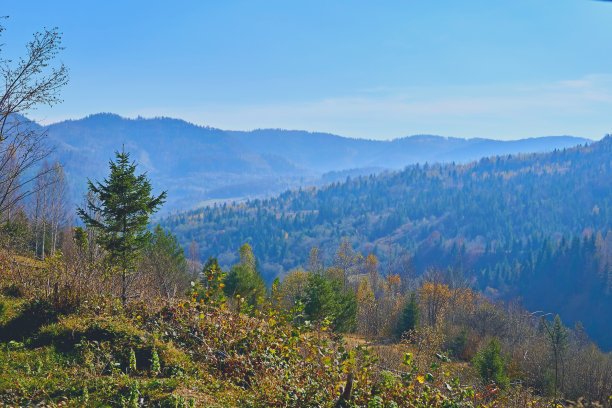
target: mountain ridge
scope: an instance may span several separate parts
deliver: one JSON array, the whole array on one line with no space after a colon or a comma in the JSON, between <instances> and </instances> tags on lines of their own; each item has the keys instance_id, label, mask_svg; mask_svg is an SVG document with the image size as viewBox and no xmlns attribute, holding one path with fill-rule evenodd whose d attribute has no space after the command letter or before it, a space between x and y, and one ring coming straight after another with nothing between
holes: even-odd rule
<instances>
[{"instance_id":1,"label":"mountain ridge","mask_svg":"<svg viewBox=\"0 0 612 408\"><path fill-rule=\"evenodd\" d=\"M323 184L330 181L330 175L352 169L354 173L368 174L372 171L396 170L415 163L446 161L464 162L477 159L484 155L551 150L592 142L587 139L571 137L539 138L511 142L475 139L463 139L429 135L415 135L389 141L354 139L328 133L278 129L258 129L250 131L225 130L195 124L179 119L166 117L129 119L113 113L97 113L78 119L67 120L40 127L48 132L50 143L57 146L55 158L65 165L74 202L78 202L82 193L86 192L86 179L101 179L106 175L107 163L122 146L132 154L132 158L149 174L155 187L168 191L169 200L164 211L194 208L207 202L250 199L278 194L287 189Z\"/></svg>"}]
</instances>

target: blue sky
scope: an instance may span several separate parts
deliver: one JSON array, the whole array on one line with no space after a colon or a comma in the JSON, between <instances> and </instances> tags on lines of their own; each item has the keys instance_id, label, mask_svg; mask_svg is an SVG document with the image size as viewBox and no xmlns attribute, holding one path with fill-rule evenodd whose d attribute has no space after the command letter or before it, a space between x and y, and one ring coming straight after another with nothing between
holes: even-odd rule
<instances>
[{"instance_id":1,"label":"blue sky","mask_svg":"<svg viewBox=\"0 0 612 408\"><path fill-rule=\"evenodd\" d=\"M2 14L10 16L1 40L5 56L19 56L32 33L44 26L58 26L64 34L64 50L60 57L70 70L70 84L63 90L63 103L50 109L41 108L29 115L45 123L101 112L112 112L131 117L169 116L226 129L281 128L331 132L345 136L386 139L418 134L506 139L565 134L597 139L612 131L612 3L586 0L440 1L195 1L20 1L2 5Z\"/></svg>"}]
</instances>

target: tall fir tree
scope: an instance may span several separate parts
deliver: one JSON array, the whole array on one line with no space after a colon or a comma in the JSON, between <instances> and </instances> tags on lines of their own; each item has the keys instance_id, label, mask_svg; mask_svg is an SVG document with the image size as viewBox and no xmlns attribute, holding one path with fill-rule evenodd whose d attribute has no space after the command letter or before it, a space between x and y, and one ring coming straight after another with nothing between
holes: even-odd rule
<instances>
[{"instance_id":1,"label":"tall fir tree","mask_svg":"<svg viewBox=\"0 0 612 408\"><path fill-rule=\"evenodd\" d=\"M321 322L325 319L330 319L332 328L341 332L351 332L355 330L358 303L356 295L351 290L344 290L342 283L339 279L329 277L324 274L312 273L308 277L308 283L305 289L304 304L304 311L307 318L312 321Z\"/></svg>"},{"instance_id":2,"label":"tall fir tree","mask_svg":"<svg viewBox=\"0 0 612 408\"><path fill-rule=\"evenodd\" d=\"M78 208L78 214L87 226L99 231L98 242L108 253L109 261L119 267L121 278L121 299L123 304L127 304L128 292L140 253L149 243L151 233L147 229L149 218L164 203L166 196L165 190L158 196L152 195L152 187L145 174L135 175L136 167L135 162L130 162L129 153L122 149L122 152L115 151L116 161L109 160L110 176L102 182L88 180L89 191L99 200L88 199L86 209ZM98 214L99 218L90 214Z\"/></svg>"},{"instance_id":3,"label":"tall fir tree","mask_svg":"<svg viewBox=\"0 0 612 408\"><path fill-rule=\"evenodd\" d=\"M568 344L567 339L568 334L567 329L563 324L559 315L556 314L552 326L548 325L544 317L542 319L542 323L549 337L551 348L551 352L553 360L554 377L553 378L553 397L556 402L558 391L563 382L564 367L563 366L563 358Z\"/></svg>"}]
</instances>

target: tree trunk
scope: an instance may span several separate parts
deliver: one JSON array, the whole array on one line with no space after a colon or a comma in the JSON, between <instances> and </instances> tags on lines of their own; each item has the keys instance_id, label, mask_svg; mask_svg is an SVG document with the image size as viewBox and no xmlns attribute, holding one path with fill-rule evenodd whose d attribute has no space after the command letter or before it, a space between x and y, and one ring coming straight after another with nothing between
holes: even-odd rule
<instances>
[{"instance_id":1,"label":"tree trunk","mask_svg":"<svg viewBox=\"0 0 612 408\"><path fill-rule=\"evenodd\" d=\"M42 248L41 253L41 259L44 260L45 258L45 233L46 235L45 221L43 217L42 225L42 229L41 248Z\"/></svg>"},{"instance_id":2,"label":"tree trunk","mask_svg":"<svg viewBox=\"0 0 612 408\"><path fill-rule=\"evenodd\" d=\"M123 306L127 305L127 272L126 268L123 268L122 279L122 293L121 297Z\"/></svg>"}]
</instances>

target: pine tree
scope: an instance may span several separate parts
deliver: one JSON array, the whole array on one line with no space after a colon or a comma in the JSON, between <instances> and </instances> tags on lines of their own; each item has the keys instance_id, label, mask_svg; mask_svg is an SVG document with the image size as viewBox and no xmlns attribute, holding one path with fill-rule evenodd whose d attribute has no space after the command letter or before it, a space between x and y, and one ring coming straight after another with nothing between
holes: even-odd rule
<instances>
[{"instance_id":1,"label":"pine tree","mask_svg":"<svg viewBox=\"0 0 612 408\"><path fill-rule=\"evenodd\" d=\"M150 239L150 232L146 230L149 218L164 202L166 197L165 191L156 197L151 194L152 187L145 174L135 175L136 164L129 159L129 152L115 152L116 161L109 160L110 174L104 183L88 181L89 191L98 198L100 203L88 198L86 209L78 208L78 214L88 226L99 231L98 241L101 246L108 251L110 261L119 267L122 282L121 298L124 305L127 301L129 288L133 280L132 278L140 252L146 247ZM92 213L99 214L99 218L90 216Z\"/></svg>"},{"instance_id":2,"label":"pine tree","mask_svg":"<svg viewBox=\"0 0 612 408\"><path fill-rule=\"evenodd\" d=\"M509 384L509 380L505 372L505 366L501 354L501 347L499 341L493 337L484 349L482 350L474 357L473 362L481 377L483 383L487 385L492 381L501 388L505 388Z\"/></svg>"},{"instance_id":3,"label":"pine tree","mask_svg":"<svg viewBox=\"0 0 612 408\"><path fill-rule=\"evenodd\" d=\"M342 283L339 279L331 278L323 274L311 273L308 277L308 283L305 289L304 306L304 312L308 319L315 322L321 322L326 319L331 320L333 329L340 332L351 332L355 329L357 313L357 297L351 290L344 290Z\"/></svg>"},{"instance_id":4,"label":"pine tree","mask_svg":"<svg viewBox=\"0 0 612 408\"><path fill-rule=\"evenodd\" d=\"M557 392L559 388L559 372L563 367L562 362L567 346L567 330L564 326L558 314L554 319L552 327L548 325L544 317L542 319L542 323L549 337L554 366L554 374L553 393L555 402L557 398Z\"/></svg>"},{"instance_id":5,"label":"pine tree","mask_svg":"<svg viewBox=\"0 0 612 408\"><path fill-rule=\"evenodd\" d=\"M310 321L320 322L327 318L332 318L334 315L337 309L335 293L330 281L324 274L311 273L308 278L308 284L305 290L305 314Z\"/></svg>"},{"instance_id":6,"label":"pine tree","mask_svg":"<svg viewBox=\"0 0 612 408\"><path fill-rule=\"evenodd\" d=\"M332 283L332 287L335 291L336 295L336 311L335 318L333 322L333 329L340 332L354 332L356 327L357 307L358 307L357 298L353 291L344 289L340 281L336 281Z\"/></svg>"},{"instance_id":7,"label":"pine tree","mask_svg":"<svg viewBox=\"0 0 612 408\"><path fill-rule=\"evenodd\" d=\"M404 332L414 329L418 326L419 320L420 315L419 306L416 299L416 295L414 293L410 295L410 299L404 306L402 313L398 322L397 333L400 337Z\"/></svg>"},{"instance_id":8,"label":"pine tree","mask_svg":"<svg viewBox=\"0 0 612 408\"><path fill-rule=\"evenodd\" d=\"M209 256L208 260L205 263L202 268L202 272L205 272L211 268L220 269L219 262L218 264L218 259L215 257Z\"/></svg>"}]
</instances>

